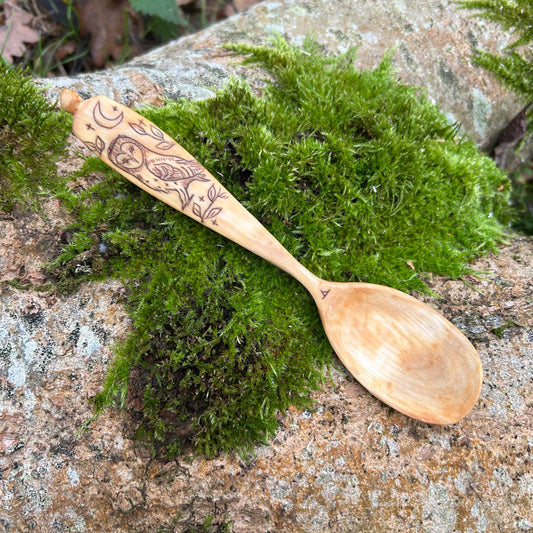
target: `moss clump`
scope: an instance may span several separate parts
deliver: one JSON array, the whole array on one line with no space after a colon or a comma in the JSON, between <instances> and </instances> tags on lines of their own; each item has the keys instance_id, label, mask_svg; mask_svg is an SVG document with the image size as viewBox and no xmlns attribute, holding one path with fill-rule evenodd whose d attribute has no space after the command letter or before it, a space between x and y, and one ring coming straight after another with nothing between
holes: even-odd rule
<instances>
[{"instance_id":1,"label":"moss clump","mask_svg":"<svg viewBox=\"0 0 533 533\"><path fill-rule=\"evenodd\" d=\"M64 151L69 130L70 120L62 113L55 112L54 107L45 100L40 91L22 69L10 67L0 60L0 210L11 211L16 204L36 207L39 203L40 192L58 188L58 183L55 164Z\"/></svg>"},{"instance_id":2,"label":"moss clump","mask_svg":"<svg viewBox=\"0 0 533 533\"><path fill-rule=\"evenodd\" d=\"M389 56L374 70L358 71L353 65L354 51L335 57L322 56L315 42L308 40L300 50L279 40L269 47L232 46L234 51L263 66L274 77L259 97L243 82L233 81L210 100L169 102L164 108L144 110L144 114L196 155L251 210L296 257L312 271L331 280L376 282L406 290L426 288L423 279L429 271L456 277L467 271L466 260L494 248L502 235L509 185L505 175L468 140L457 137L457 131L417 88L400 85L393 76ZM96 399L98 409L110 405L128 406L139 416L139 433L157 449L171 456L190 444L207 455L230 449L248 450L256 441L271 438L277 426L276 415L290 405L308 406L310 391L319 386L331 353L312 300L298 283L274 267L140 191L110 171L107 178L77 198L67 194L64 199L78 215L73 240L58 263L70 263L88 251L102 248L105 265L99 271L121 276L129 282L134 331L119 348L102 393Z\"/></svg>"}]
</instances>

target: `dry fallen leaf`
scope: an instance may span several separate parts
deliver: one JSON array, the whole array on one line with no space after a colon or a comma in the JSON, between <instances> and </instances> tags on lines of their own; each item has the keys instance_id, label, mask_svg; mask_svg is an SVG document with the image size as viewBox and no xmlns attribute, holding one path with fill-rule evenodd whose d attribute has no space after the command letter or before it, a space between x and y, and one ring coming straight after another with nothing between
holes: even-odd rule
<instances>
[{"instance_id":1,"label":"dry fallen leaf","mask_svg":"<svg viewBox=\"0 0 533 533\"><path fill-rule=\"evenodd\" d=\"M80 20L80 35L90 34L91 59L94 66L98 68L104 67L110 57L116 61L124 59L125 55L134 56L139 50L140 35L142 34L142 17L132 10L128 0L78 0L77 7ZM126 33L130 39L128 43Z\"/></svg>"},{"instance_id":2,"label":"dry fallen leaf","mask_svg":"<svg viewBox=\"0 0 533 533\"><path fill-rule=\"evenodd\" d=\"M0 46L1 56L11 64L15 58L23 56L28 44L33 44L39 41L40 36L39 33L28 25L33 21L34 17L29 13L12 4L6 2L2 4L5 22L0 28Z\"/></svg>"},{"instance_id":3,"label":"dry fallen leaf","mask_svg":"<svg viewBox=\"0 0 533 533\"><path fill-rule=\"evenodd\" d=\"M225 2L221 8L220 6L220 2L215 2L219 10L217 14L219 19L222 19L228 17L245 10L252 6L261 0L234 0L230 2Z\"/></svg>"}]
</instances>

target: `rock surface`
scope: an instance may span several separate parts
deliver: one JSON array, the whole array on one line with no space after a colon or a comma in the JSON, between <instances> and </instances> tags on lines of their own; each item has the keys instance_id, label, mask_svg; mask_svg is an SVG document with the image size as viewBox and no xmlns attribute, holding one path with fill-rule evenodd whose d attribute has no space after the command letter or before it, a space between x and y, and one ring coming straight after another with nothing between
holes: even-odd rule
<instances>
[{"instance_id":1,"label":"rock surface","mask_svg":"<svg viewBox=\"0 0 533 533\"><path fill-rule=\"evenodd\" d=\"M262 45L278 33L292 43L299 45L308 34L314 36L329 52L340 53L356 45L359 51L358 66L365 68L377 65L385 53L394 49L394 61L400 78L406 83L422 87L450 116L450 120L462 123L469 134L479 143L486 143L522 106L484 70L472 66L470 59L474 47L495 52L511 42L500 27L478 18L473 18L471 12L458 9L452 0L436 0L415 3L402 0L383 2L360 0L268 0L201 32L173 42L115 68L76 77L41 80L42 85L49 88L49 97L57 99L62 88L73 88L86 97L102 93L130 106L143 103L160 104L163 98L203 98L212 95L212 89L221 87L233 75L241 75L253 81L258 78L253 69L243 69L221 46L228 42L246 42Z\"/></svg>"},{"instance_id":2,"label":"rock surface","mask_svg":"<svg viewBox=\"0 0 533 533\"><path fill-rule=\"evenodd\" d=\"M211 519L214 526L231 522L230 532L298 531L422 531L439 533L457 531L529 531L533 529L533 432L533 239L515 236L499 255L481 259L474 267L487 273L464 281L434 279L431 286L442 298L431 302L465 332L479 350L486 373L480 401L468 417L454 426L442 427L418 423L384 406L338 367L322 393L315 394L316 410L303 412L291 410L283 414L278 432L271 445L255 447L256 457L247 461L230 454L211 460L186 455L168 464L151 458L150 452L133 441L133 422L126 414L109 412L91 425L89 432L77 433L92 412L88 399L99 390L112 352L110 347L123 336L129 325L122 303L122 287L116 282L86 285L69 298L4 286L0 294L0 502L2 530L43 532L84 531L144 532L197 530ZM44 227L34 238L36 248L51 237ZM10 244L14 248L24 247L25 231L20 231ZM13 221L0 221L1 234L8 233Z\"/></svg>"},{"instance_id":3,"label":"rock surface","mask_svg":"<svg viewBox=\"0 0 533 533\"><path fill-rule=\"evenodd\" d=\"M257 446L251 460L228 454L211 460L186 455L167 463L156 460L134 440L134 422L124 413L109 412L91 424L89 431L77 433L92 413L89 398L100 389L115 344L129 328L122 287L117 281L86 285L71 296L19 289L5 283L17 277L41 284L39 265L50 259L60 245L61 213L52 201L43 214L0 218L0 532L161 532L210 531L257 532L343 531L506 532L533 531L533 239L514 235L500 253L481 259L473 266L484 274L456 281L434 277L430 284L441 299L425 299L463 330L479 351L486 373L480 401L465 420L448 427L432 426L411 420L379 403L338 366L332 372L333 382L315 395L316 410L283 412L277 436L269 446ZM393 2L286 0L268 1L199 34L183 39L116 69L71 80L50 80L52 98L60 86L73 86L87 96L100 91L129 103L154 102L163 96L209 97L209 86L220 86L232 72L245 72L215 45L228 41L264 42L274 30L297 42L310 31L332 52L359 43L361 64L376 64L385 49L397 44L397 64L403 80L422 86L481 141L513 106L512 98L467 62L471 43L499 47L505 38L489 26L457 13L451 2Z\"/></svg>"}]
</instances>

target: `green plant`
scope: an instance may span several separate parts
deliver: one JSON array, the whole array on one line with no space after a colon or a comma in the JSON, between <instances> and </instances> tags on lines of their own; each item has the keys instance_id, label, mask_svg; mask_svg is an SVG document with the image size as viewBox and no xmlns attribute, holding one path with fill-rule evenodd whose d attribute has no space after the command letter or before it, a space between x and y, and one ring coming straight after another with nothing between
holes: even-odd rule
<instances>
[{"instance_id":1,"label":"green plant","mask_svg":"<svg viewBox=\"0 0 533 533\"><path fill-rule=\"evenodd\" d=\"M477 49L473 58L474 63L490 71L502 84L515 93L526 103L533 101L533 3L529 0L465 0L457 2L463 8L477 11L476 16L490 20L498 24L505 30L516 36L512 43L499 53L493 53ZM533 131L533 121L530 121L528 132ZM533 118L533 110L529 110L529 116Z\"/></svg>"},{"instance_id":2,"label":"green plant","mask_svg":"<svg viewBox=\"0 0 533 533\"><path fill-rule=\"evenodd\" d=\"M475 255L495 249L506 223L509 186L506 176L467 139L457 137L457 130L420 90L395 81L389 56L376 69L359 71L353 67L354 50L337 57L323 56L315 42L308 39L300 50L278 39L272 47L236 46L228 48L263 66L273 77L258 98L244 82L234 80L209 100L168 102L165 107L141 111L198 157L271 231L308 269L331 280L376 282L407 290L426 290L424 279L430 271L455 277L469 270L465 263ZM66 190L60 197L75 216L72 241L54 267L64 282L108 275L120 276L130 286L129 307L135 328L118 349L101 394L94 398L98 412L110 405L129 408L139 421L139 436L153 445L154 451L172 457L190 445L210 456L222 450L250 450L253 443L271 438L277 427L277 416L291 404L301 408L310 405L309 393L320 386L332 354L313 302L298 283L269 264L155 200L104 166L99 160L89 160L84 171L99 169L108 177L77 196Z\"/></svg>"},{"instance_id":3,"label":"green plant","mask_svg":"<svg viewBox=\"0 0 533 533\"><path fill-rule=\"evenodd\" d=\"M165 41L177 37L179 27L185 28L189 28L189 23L183 12L178 6L175 0L129 0L130 4L135 11L147 16L148 20L148 31L152 33L160 40Z\"/></svg>"},{"instance_id":4,"label":"green plant","mask_svg":"<svg viewBox=\"0 0 533 533\"><path fill-rule=\"evenodd\" d=\"M31 69L34 76L46 77L51 72L59 73L63 75L67 74L67 68L72 65L79 64L87 57L89 50L82 45L83 39L80 33L80 24L73 4L73 0L64 0L60 3L50 2L50 8L56 11L54 14L63 29L58 34L51 38L42 37L36 44L32 51ZM58 53L61 57L60 51L62 47L67 46L70 42L74 43L76 49L74 53L65 56L58 60Z\"/></svg>"},{"instance_id":5,"label":"green plant","mask_svg":"<svg viewBox=\"0 0 533 533\"><path fill-rule=\"evenodd\" d=\"M97 412L109 405L129 408L139 421L138 435L152 445L155 452L173 457L189 445L210 456L224 450L249 451L254 443L271 438L277 427L277 418L290 404L300 408L311 405L309 395L324 379L323 369L331 362L331 351L312 300L294 279L139 190L93 157L79 173L84 174L97 170L107 176L90 188L76 192L55 175L54 161L62 153L69 123L68 115L56 112L21 70L2 65L0 88L1 114L0 201L5 210L20 202L37 207L41 194L54 194L73 215L72 239L52 268L62 285L111 275L122 278L130 289L128 303L135 328L118 348L101 393L95 399ZM164 108L146 109L142 112L195 154L309 269L331 280L379 282L405 290L425 290L424 277L432 272L457 276L469 270L465 263L476 255L496 248L506 224L509 181L469 140L457 137L457 130L418 88L403 85L395 81L389 56L375 69L359 71L353 67L354 50L337 57L324 56L315 42L308 39L300 50L278 39L272 47L234 46L230 49L263 66L272 76L259 98L245 83L235 80L209 100L169 102Z\"/></svg>"},{"instance_id":6,"label":"green plant","mask_svg":"<svg viewBox=\"0 0 533 533\"><path fill-rule=\"evenodd\" d=\"M530 161L528 164L521 165L518 169L511 174L511 178L513 185L511 200L518 213L513 225L514 229L529 235L533 235L533 162Z\"/></svg>"},{"instance_id":7,"label":"green plant","mask_svg":"<svg viewBox=\"0 0 533 533\"><path fill-rule=\"evenodd\" d=\"M493 74L504 86L513 92L526 104L533 102L533 3L529 0L466 0L457 3L464 8L477 11L476 16L488 19L500 25L504 30L512 33L515 37L511 44L500 52L494 53L476 49L473 58L474 64L482 67ZM513 202L517 210L517 214L515 227L520 231L533 233L533 179L531 179L531 170L527 164L512 174L513 182ZM519 147L533 131L533 106L530 106L526 115L527 121L527 129Z\"/></svg>"},{"instance_id":8,"label":"green plant","mask_svg":"<svg viewBox=\"0 0 533 533\"><path fill-rule=\"evenodd\" d=\"M70 126L70 119L54 110L54 106L47 102L26 72L21 68L9 66L0 60L0 210L9 211L17 205L38 207L40 200L40 196L43 191L58 190L63 182L57 175L55 164L64 151Z\"/></svg>"},{"instance_id":9,"label":"green plant","mask_svg":"<svg viewBox=\"0 0 533 533\"><path fill-rule=\"evenodd\" d=\"M226 0L218 0L210 2L209 7L206 0L200 0L179 8L175 0L129 0L130 4L134 10L147 16L147 32L162 42L175 38L179 35L192 31L196 31L207 26L216 21L218 9L223 5L227 3L232 4Z\"/></svg>"}]
</instances>

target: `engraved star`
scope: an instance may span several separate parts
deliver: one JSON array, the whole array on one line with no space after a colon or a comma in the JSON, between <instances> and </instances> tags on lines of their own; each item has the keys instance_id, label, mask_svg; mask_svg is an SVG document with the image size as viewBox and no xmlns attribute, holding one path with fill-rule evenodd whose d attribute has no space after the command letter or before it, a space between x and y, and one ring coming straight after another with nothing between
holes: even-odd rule
<instances>
[{"instance_id":1,"label":"engraved star","mask_svg":"<svg viewBox=\"0 0 533 533\"><path fill-rule=\"evenodd\" d=\"M113 111L118 111L118 107L117 106L113 106Z\"/></svg>"},{"instance_id":2,"label":"engraved star","mask_svg":"<svg viewBox=\"0 0 533 533\"><path fill-rule=\"evenodd\" d=\"M217 220L215 219L213 219L212 222L213 225L218 225Z\"/></svg>"},{"instance_id":3,"label":"engraved star","mask_svg":"<svg viewBox=\"0 0 533 533\"><path fill-rule=\"evenodd\" d=\"M94 129L92 125L89 123L87 123L86 126L87 130L92 130Z\"/></svg>"},{"instance_id":4,"label":"engraved star","mask_svg":"<svg viewBox=\"0 0 533 533\"><path fill-rule=\"evenodd\" d=\"M199 200L203 202L205 200L204 196L200 196L199 199Z\"/></svg>"}]
</instances>

